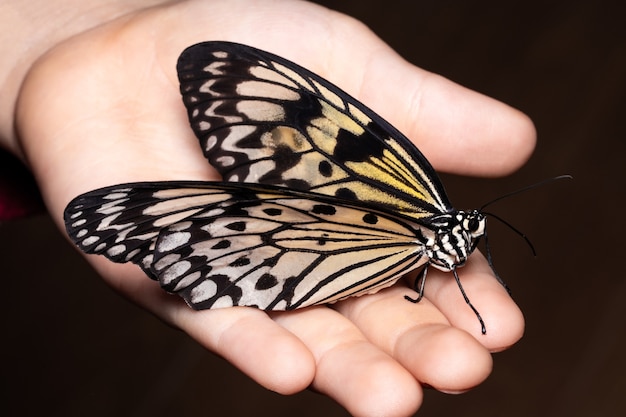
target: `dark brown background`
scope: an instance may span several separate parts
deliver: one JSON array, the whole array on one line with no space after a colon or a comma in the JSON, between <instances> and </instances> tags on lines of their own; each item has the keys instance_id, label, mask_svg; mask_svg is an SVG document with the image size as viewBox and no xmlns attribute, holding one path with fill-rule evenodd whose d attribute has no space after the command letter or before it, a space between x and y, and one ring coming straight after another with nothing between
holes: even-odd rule
<instances>
[{"instance_id":1,"label":"dark brown background","mask_svg":"<svg viewBox=\"0 0 626 417\"><path fill-rule=\"evenodd\" d=\"M540 256L533 260L523 242L502 227L492 225L490 239L499 272L508 281L527 318L527 334L513 349L496 355L494 372L483 385L464 395L454 396L428 391L421 416L626 416L626 283L623 270L625 221L622 205L625 193L626 46L625 15L619 6L599 1L417 1L412 5L398 2L354 0L324 3L363 20L395 49L416 64L517 107L531 116L540 134L536 153L523 169L508 178L495 180L444 177L450 197L458 208L475 207L496 196L539 180L568 172L576 180L554 184L502 202L491 208L531 236ZM308 392L286 398L266 391L187 338L112 293L61 236L45 215L0 226L3 334L2 415L107 416L199 416L204 415L345 416L343 409L324 397Z\"/></svg>"}]
</instances>

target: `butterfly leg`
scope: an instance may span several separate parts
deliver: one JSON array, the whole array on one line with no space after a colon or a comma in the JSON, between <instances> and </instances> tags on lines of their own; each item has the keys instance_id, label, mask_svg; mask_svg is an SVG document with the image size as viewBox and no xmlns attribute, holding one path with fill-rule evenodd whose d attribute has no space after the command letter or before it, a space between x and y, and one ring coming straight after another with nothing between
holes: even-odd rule
<instances>
[{"instance_id":1,"label":"butterfly leg","mask_svg":"<svg viewBox=\"0 0 626 417\"><path fill-rule=\"evenodd\" d=\"M481 330L482 334L486 334L486 327L482 318L480 314L470 301L464 290L464 289L461 283L456 269L453 269L452 271L458 286L464 299L467 304L473 311L478 319L481 326Z\"/></svg>"},{"instance_id":2,"label":"butterfly leg","mask_svg":"<svg viewBox=\"0 0 626 417\"><path fill-rule=\"evenodd\" d=\"M412 298L405 294L405 299L411 302L416 303L420 302L423 297L428 266L425 266L420 272L414 281L413 288L418 294L417 298Z\"/></svg>"},{"instance_id":3,"label":"butterfly leg","mask_svg":"<svg viewBox=\"0 0 626 417\"><path fill-rule=\"evenodd\" d=\"M510 295L511 295L511 291L510 289L504 281L499 275L496 270L494 266L491 252L490 247L488 240L488 238L486 232L484 236L485 242L485 248L487 261L498 282L503 286L508 293Z\"/></svg>"}]
</instances>

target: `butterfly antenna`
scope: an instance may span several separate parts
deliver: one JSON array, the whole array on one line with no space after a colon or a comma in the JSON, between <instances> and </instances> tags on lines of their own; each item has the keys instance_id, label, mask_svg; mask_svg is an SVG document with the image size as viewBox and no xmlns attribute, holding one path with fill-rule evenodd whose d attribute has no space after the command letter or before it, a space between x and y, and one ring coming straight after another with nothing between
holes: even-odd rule
<instances>
[{"instance_id":1,"label":"butterfly antenna","mask_svg":"<svg viewBox=\"0 0 626 417\"><path fill-rule=\"evenodd\" d=\"M536 251L528 236L516 228L506 220L490 212L483 211L486 207L506 198L525 192L531 189L545 185L545 184L564 179L573 179L572 175L561 175L548 179L539 182L508 193L498 197L484 204L478 211L486 215L490 216L499 221L525 240L533 255L536 256ZM487 251L487 257L491 267L495 274L495 272L491 259L490 249L489 248L486 235L485 236L485 240ZM498 277L496 272L496 276L501 283L508 289L502 280Z\"/></svg>"},{"instance_id":2,"label":"butterfly antenna","mask_svg":"<svg viewBox=\"0 0 626 417\"><path fill-rule=\"evenodd\" d=\"M544 185L558 180L567 179L573 179L572 175L562 175L547 179L539 182L522 188L508 193L498 197L488 202L482 206L482 207L478 210L482 212L484 208L506 198L513 196Z\"/></svg>"},{"instance_id":3,"label":"butterfly antenna","mask_svg":"<svg viewBox=\"0 0 626 417\"><path fill-rule=\"evenodd\" d=\"M488 216L492 217L500 222L506 226L519 236L524 239L527 244L532 252L533 256L537 256L534 246L526 234L525 234L515 227L510 223L499 216L494 214L490 212L481 212Z\"/></svg>"}]
</instances>

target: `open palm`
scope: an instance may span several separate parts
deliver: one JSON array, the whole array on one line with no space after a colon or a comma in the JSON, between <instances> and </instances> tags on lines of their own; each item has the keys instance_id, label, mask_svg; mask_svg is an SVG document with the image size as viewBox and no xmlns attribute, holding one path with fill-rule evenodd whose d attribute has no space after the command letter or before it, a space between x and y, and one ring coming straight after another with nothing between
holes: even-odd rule
<instances>
[{"instance_id":1,"label":"open palm","mask_svg":"<svg viewBox=\"0 0 626 417\"><path fill-rule=\"evenodd\" d=\"M188 1L142 10L116 19L67 41L49 52L32 70L21 93L17 116L22 149L34 171L53 217L61 224L63 207L75 196L98 187L133 181L192 180L215 180L219 178L203 157L179 96L175 65L178 55L188 45L207 40L228 40L253 45L293 60L333 82L386 118L413 140L437 169L463 174L494 175L508 173L524 162L534 145L534 129L526 117L515 110L406 63L359 22L312 4L292 1L265 2L224 0L207 2ZM270 313L243 307L194 312L177 297L166 294L135 266L114 264L104 258L92 256L88 259L113 288L188 334L209 349L225 357L265 387L285 394L311 387L335 399L355 415L408 415L420 406L423 384L448 392L464 391L480 383L491 372L491 353L516 343L523 331L523 319L518 308L494 278L484 258L476 252L462 271L463 284L488 325L488 335L481 335L473 312L466 306L451 275L431 270L424 300L416 305L403 300L407 287L402 281L376 294L343 301L331 307L313 307L287 313Z\"/></svg>"}]
</instances>

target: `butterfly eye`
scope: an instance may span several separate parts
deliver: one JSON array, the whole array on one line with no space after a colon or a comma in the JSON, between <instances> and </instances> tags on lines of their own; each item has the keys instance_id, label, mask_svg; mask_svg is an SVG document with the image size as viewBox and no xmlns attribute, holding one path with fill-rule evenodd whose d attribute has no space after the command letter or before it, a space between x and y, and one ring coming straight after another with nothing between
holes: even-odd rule
<instances>
[{"instance_id":1,"label":"butterfly eye","mask_svg":"<svg viewBox=\"0 0 626 417\"><path fill-rule=\"evenodd\" d=\"M464 226L465 230L471 235L475 237L482 235L484 232L484 216L478 213L472 213L465 219Z\"/></svg>"},{"instance_id":2,"label":"butterfly eye","mask_svg":"<svg viewBox=\"0 0 626 417\"><path fill-rule=\"evenodd\" d=\"M469 219L468 224L467 226L469 231L474 232L476 232L480 227L480 221L475 217L473 217Z\"/></svg>"}]
</instances>

